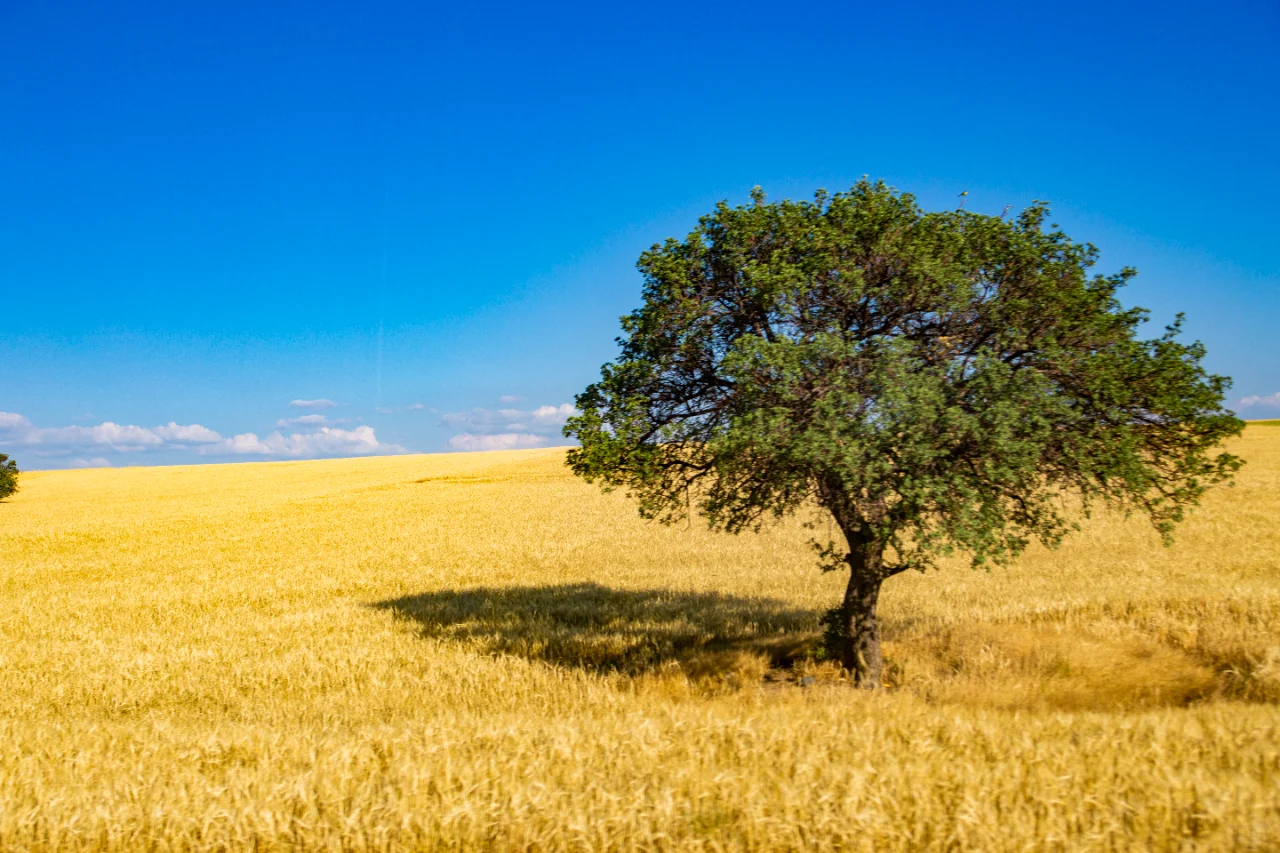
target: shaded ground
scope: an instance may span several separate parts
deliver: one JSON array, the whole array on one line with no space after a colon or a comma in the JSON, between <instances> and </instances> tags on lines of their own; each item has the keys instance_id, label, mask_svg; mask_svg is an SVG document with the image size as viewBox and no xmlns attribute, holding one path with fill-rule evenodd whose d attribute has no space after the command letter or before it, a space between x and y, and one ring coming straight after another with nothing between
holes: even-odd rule
<instances>
[{"instance_id":1,"label":"shaded ground","mask_svg":"<svg viewBox=\"0 0 1280 853\"><path fill-rule=\"evenodd\" d=\"M760 659L762 668L785 664L812 645L819 614L773 599L656 589L638 590L616 589L593 583L438 591L384 601L374 605L415 621L425 636L472 643L489 653L511 654L563 666L636 675L678 664L690 675L711 675L718 669L740 670L743 656Z\"/></svg>"},{"instance_id":2,"label":"shaded ground","mask_svg":"<svg viewBox=\"0 0 1280 853\"><path fill-rule=\"evenodd\" d=\"M1169 628L1181 622L1195 624L1208 639L1219 625L1242 631L1252 622L1259 630L1274 621L1270 610L1218 612L1221 608L1170 601L1158 622L1067 610L1041 615L1037 621L942 623L921 619L885 619L883 628L888 661L886 685L932 702L992 708L1054 710L1110 710L1182 706L1218 697L1269 702L1275 698L1275 653L1254 659L1230 654L1237 644L1227 635L1208 647ZM616 589L592 582L541 586L487 587L439 591L387 600L374 605L414 622L424 637L459 642L484 654L509 655L602 674L684 676L705 687L812 686L845 681L843 673L820 653L817 610L799 608L776 599L657 589Z\"/></svg>"}]
</instances>

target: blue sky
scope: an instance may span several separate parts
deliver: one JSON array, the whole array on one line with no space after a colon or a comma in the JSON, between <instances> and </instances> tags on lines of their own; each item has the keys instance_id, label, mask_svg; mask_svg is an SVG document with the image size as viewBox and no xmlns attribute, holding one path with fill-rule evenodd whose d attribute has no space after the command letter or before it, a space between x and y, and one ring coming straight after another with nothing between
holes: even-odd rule
<instances>
[{"instance_id":1,"label":"blue sky","mask_svg":"<svg viewBox=\"0 0 1280 853\"><path fill-rule=\"evenodd\" d=\"M124 4L8 3L0 12L0 312L0 448L28 468L198 462L555 444L568 404L614 354L618 317L639 302L635 256L654 241L683 234L720 198L742 203L756 183L776 198L847 188L864 172L916 193L927 208L948 208L967 189L969 208L992 213L1047 198L1067 233L1101 247L1104 268L1139 267L1125 300L1153 309L1152 334L1181 309L1190 335L1206 342L1210 368L1235 378L1231 402L1244 417L1280 416L1280 252L1280 9L1273 2L1041 4L613 4Z\"/></svg>"}]
</instances>

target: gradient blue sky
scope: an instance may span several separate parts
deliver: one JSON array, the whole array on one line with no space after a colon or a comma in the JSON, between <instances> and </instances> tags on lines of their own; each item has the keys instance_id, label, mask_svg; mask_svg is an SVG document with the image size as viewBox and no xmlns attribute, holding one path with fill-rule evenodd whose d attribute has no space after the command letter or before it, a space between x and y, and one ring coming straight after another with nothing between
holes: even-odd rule
<instances>
[{"instance_id":1,"label":"gradient blue sky","mask_svg":"<svg viewBox=\"0 0 1280 853\"><path fill-rule=\"evenodd\" d=\"M1280 214L1280 7L1273 2L1040 4L613 4L551 5L47 3L6 3L0 13L0 448L29 468L283 458L407 449L423 451L554 444L567 404L613 355L618 316L639 302L638 252L668 235L682 235L720 198L741 203L756 183L776 198L846 188L864 172L916 193L927 208L947 208L967 189L969 208L992 213L1047 198L1067 233L1101 247L1104 268L1139 267L1126 301L1153 309L1152 334L1181 309L1214 370L1236 378L1231 401L1244 417L1280 416Z\"/></svg>"}]
</instances>

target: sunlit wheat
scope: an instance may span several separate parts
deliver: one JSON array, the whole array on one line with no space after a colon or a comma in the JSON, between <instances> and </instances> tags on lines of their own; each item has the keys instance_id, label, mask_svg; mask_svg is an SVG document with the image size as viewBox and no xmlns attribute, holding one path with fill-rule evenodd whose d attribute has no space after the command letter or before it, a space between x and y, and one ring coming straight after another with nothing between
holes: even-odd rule
<instances>
[{"instance_id":1,"label":"sunlit wheat","mask_svg":"<svg viewBox=\"0 0 1280 853\"><path fill-rule=\"evenodd\" d=\"M818 573L799 523L741 538L644 524L622 495L604 495L567 475L562 450L218 466L28 473L0 514L0 849L25 850L983 850L1280 850L1280 427L1253 425L1234 446L1248 461L1236 488L1215 491L1166 550L1140 521L1097 517L1057 552L1034 550L1009 569L980 574L956 564L934 575L893 578L882 597L891 690L867 697L814 655L819 613L838 599L842 579Z\"/></svg>"}]
</instances>

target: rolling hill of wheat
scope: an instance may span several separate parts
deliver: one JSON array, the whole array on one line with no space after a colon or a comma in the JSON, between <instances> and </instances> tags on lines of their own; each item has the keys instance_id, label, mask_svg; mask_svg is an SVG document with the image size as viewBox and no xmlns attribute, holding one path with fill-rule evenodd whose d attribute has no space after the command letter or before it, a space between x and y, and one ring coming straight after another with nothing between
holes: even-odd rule
<instances>
[{"instance_id":1,"label":"rolling hill of wheat","mask_svg":"<svg viewBox=\"0 0 1280 853\"><path fill-rule=\"evenodd\" d=\"M559 450L280 463L28 473L0 514L0 848L6 850L983 850L1280 850L1280 426L1252 425L1234 446L1248 461L1235 488L1214 492L1165 549L1139 519L1094 518L1058 552L1033 549L1013 567L983 574L956 564L934 574L894 577L882 596L890 690L865 696L813 655L820 612L837 601L842 579L819 573L799 523L740 537L643 523L622 495L604 495L568 475Z\"/></svg>"}]
</instances>

